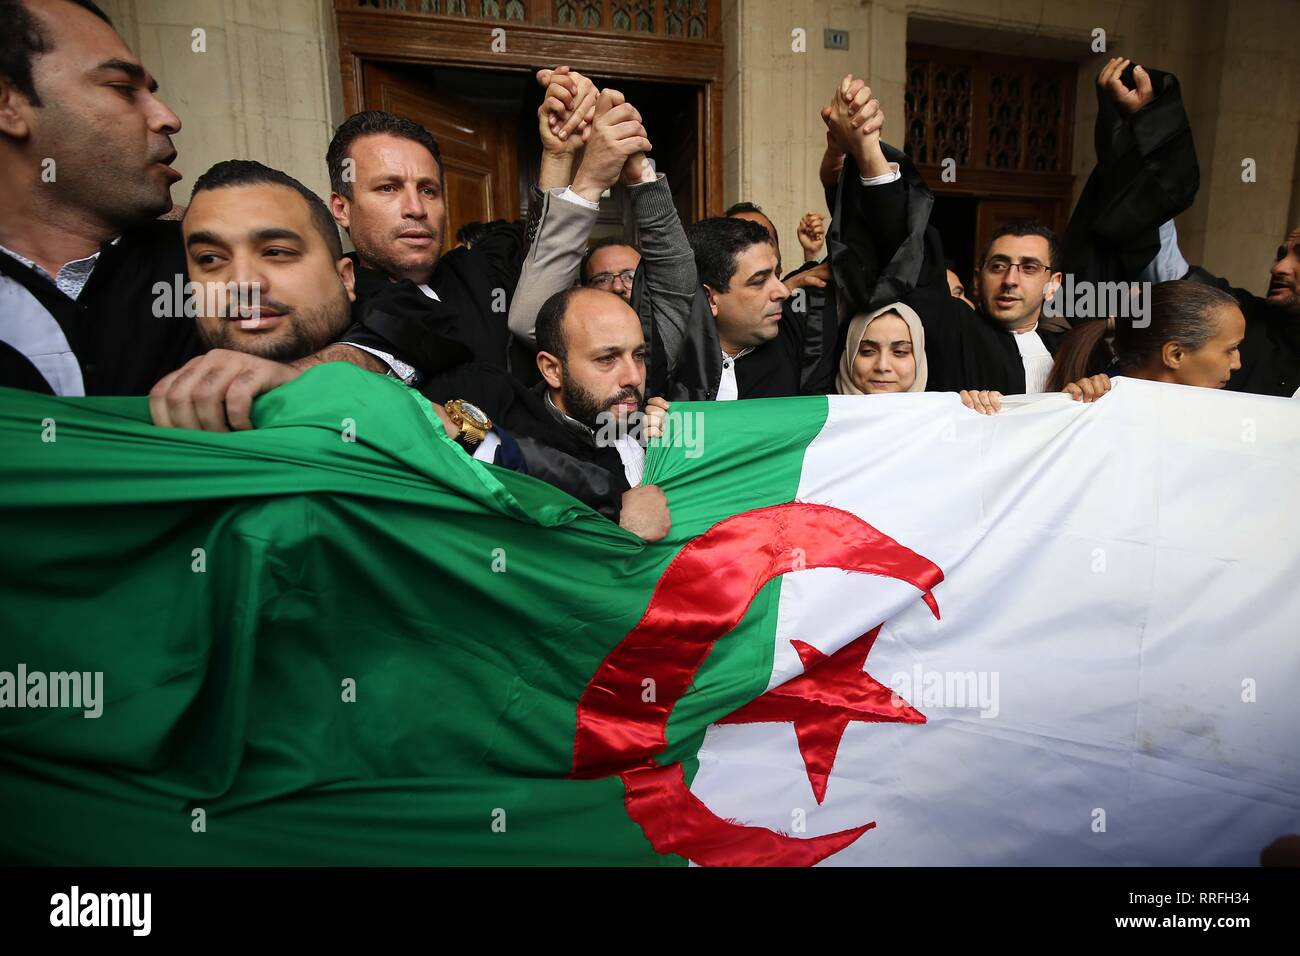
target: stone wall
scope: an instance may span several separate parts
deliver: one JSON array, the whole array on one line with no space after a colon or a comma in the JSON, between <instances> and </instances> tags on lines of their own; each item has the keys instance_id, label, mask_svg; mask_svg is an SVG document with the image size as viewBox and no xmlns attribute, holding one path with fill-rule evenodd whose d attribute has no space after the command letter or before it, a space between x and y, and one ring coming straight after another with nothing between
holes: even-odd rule
<instances>
[{"instance_id":1,"label":"stone wall","mask_svg":"<svg viewBox=\"0 0 1300 956\"><path fill-rule=\"evenodd\" d=\"M1181 77L1201 163L1202 187L1196 205L1178 221L1185 256L1262 293L1276 246L1289 227L1300 224L1300 0L1082 0L1070 4L1049 0L723 0L724 78L724 202L748 199L766 208L781 233L785 263L801 259L794 229L802 213L826 209L816 174L825 139L818 111L845 72L864 75L878 94L891 124L886 137L897 143L902 122L907 36L985 47L993 37L999 50L1078 62L1074 161L1077 194L1092 164L1091 129L1096 112L1095 76L1106 56L1089 50L1093 28L1106 29L1109 50L1173 71ZM254 158L286 170L323 195L328 191L323 155L334 126L343 118L333 13L328 0L103 0L103 7L161 83L163 96L183 120L177 165L186 177L175 196L183 202L195 177L219 159ZM848 51L823 49L824 28L849 30ZM1255 159L1256 182L1242 182L1242 160ZM793 52L792 30L805 30L806 53ZM205 30L206 52L195 52L193 30Z\"/></svg>"},{"instance_id":2,"label":"stone wall","mask_svg":"<svg viewBox=\"0 0 1300 956\"><path fill-rule=\"evenodd\" d=\"M1036 0L723 0L723 39L727 47L725 119L725 202L749 198L768 209L782 236L784 261L795 262L800 254L793 232L804 211L827 211L815 173L825 141L818 111L843 73L863 74L878 95L888 117L887 140L897 143L903 113L907 36L954 45L988 49L991 35L1002 52L1078 62L1074 168L1077 195L1092 165L1092 124L1096 115L1095 76L1110 53L1174 71L1181 78L1201 164L1202 184L1196 205L1178 220L1184 255L1252 290L1263 292L1276 245L1289 227L1300 223L1300 161L1297 138L1300 127L1300 0L1150 0L1139 4L1105 0L1070 3ZM823 31L827 26L850 31L848 52L823 49ZM1092 30L1106 29L1108 54L1091 53ZM792 30L806 30L807 53L792 53ZM1242 160L1255 159L1256 182L1242 182Z\"/></svg>"},{"instance_id":3,"label":"stone wall","mask_svg":"<svg viewBox=\"0 0 1300 956\"><path fill-rule=\"evenodd\" d=\"M175 139L179 154L176 166L185 177L172 193L178 202L186 202L194 179L217 161L233 158L254 159L288 172L324 197L329 194L324 154L334 128L343 118L334 17L329 0L133 0L101 0L102 7L160 83L160 95L182 119L183 129ZM195 51L194 29L204 30L205 52Z\"/></svg>"}]
</instances>

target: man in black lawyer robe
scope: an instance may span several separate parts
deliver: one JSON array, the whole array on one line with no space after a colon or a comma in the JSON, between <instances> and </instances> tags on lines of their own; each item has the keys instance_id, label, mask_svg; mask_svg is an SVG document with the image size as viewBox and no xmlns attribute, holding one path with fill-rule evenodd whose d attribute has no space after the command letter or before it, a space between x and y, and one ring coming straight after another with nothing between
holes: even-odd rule
<instances>
[{"instance_id":1,"label":"man in black lawyer robe","mask_svg":"<svg viewBox=\"0 0 1300 956\"><path fill-rule=\"evenodd\" d=\"M508 326L509 307L527 251L523 229L508 223L492 228L469 248L462 246L443 253L446 228L445 177L437 141L417 122L382 111L365 111L349 117L335 133L326 156L332 188L329 204L336 221L348 234L357 251L352 256L356 268L360 326L350 340L377 357L408 384L418 385L423 377L451 366L443 347L451 340L464 344L468 360L504 369L510 365L512 340ZM404 310L373 312L366 307L373 296L386 292L389 285L403 286Z\"/></svg>"}]
</instances>

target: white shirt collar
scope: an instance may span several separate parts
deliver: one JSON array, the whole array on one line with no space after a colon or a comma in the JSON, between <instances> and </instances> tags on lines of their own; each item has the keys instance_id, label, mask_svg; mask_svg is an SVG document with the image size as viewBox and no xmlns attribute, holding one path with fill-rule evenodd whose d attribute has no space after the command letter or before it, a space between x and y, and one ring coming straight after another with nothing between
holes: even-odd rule
<instances>
[{"instance_id":1,"label":"white shirt collar","mask_svg":"<svg viewBox=\"0 0 1300 956\"><path fill-rule=\"evenodd\" d=\"M74 301L78 298L94 271L101 249L88 256L67 262L58 271L58 275L52 276L39 264L0 244L0 250L50 281L65 295ZM110 243L115 245L121 236L114 238Z\"/></svg>"},{"instance_id":2,"label":"white shirt collar","mask_svg":"<svg viewBox=\"0 0 1300 956\"><path fill-rule=\"evenodd\" d=\"M739 399L735 367L738 360L753 351L755 347L750 347L742 350L734 358L722 350L722 371L716 399L720 401L730 401Z\"/></svg>"}]
</instances>

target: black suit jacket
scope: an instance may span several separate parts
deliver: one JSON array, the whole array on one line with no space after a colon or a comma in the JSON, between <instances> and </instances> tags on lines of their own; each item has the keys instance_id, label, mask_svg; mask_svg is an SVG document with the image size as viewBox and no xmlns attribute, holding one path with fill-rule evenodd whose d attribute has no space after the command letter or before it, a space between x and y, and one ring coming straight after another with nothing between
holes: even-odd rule
<instances>
[{"instance_id":1,"label":"black suit jacket","mask_svg":"<svg viewBox=\"0 0 1300 956\"><path fill-rule=\"evenodd\" d=\"M629 489L621 459L615 447L597 446L592 433L572 427L557 419L546 406L541 386L531 388L496 366L472 363L450 368L429 377L419 390L430 400L441 404L457 397L476 405L516 440L523 455L528 474L556 486L615 522L619 519L623 493Z\"/></svg>"},{"instance_id":2,"label":"black suit jacket","mask_svg":"<svg viewBox=\"0 0 1300 956\"><path fill-rule=\"evenodd\" d=\"M435 374L453 364L445 351L449 341L459 341L473 361L502 369L508 369L511 338L508 327L508 312L526 252L523 230L510 223L496 227L470 249L460 247L443 254L428 283L439 299L427 298L410 280L392 284L384 274L361 267L356 253L351 254L357 273L357 302L354 314L358 320L347 341L386 351L412 366L423 376ZM373 311L369 301L395 284L406 284L420 299L408 298L406 309Z\"/></svg>"}]
</instances>

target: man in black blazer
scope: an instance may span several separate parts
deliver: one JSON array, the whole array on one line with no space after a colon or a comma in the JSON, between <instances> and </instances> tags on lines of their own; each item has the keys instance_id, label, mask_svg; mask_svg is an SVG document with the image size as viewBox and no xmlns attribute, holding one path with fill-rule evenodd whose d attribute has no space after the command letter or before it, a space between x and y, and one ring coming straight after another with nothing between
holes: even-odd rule
<instances>
[{"instance_id":1,"label":"man in black blazer","mask_svg":"<svg viewBox=\"0 0 1300 956\"><path fill-rule=\"evenodd\" d=\"M525 253L524 231L510 223L495 227L469 248L462 246L443 254L446 231L445 175L437 142L425 128L409 119L381 111L363 111L348 118L336 131L326 156L331 182L330 208L338 225L348 233L355 249L360 329L349 341L383 360L398 378L417 386L425 376L467 360L506 369L510 344L508 312ZM369 309L371 297L391 294L393 284L405 288L401 298L416 309Z\"/></svg>"}]
</instances>

